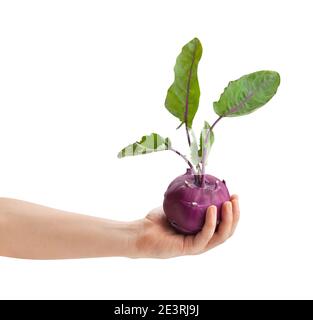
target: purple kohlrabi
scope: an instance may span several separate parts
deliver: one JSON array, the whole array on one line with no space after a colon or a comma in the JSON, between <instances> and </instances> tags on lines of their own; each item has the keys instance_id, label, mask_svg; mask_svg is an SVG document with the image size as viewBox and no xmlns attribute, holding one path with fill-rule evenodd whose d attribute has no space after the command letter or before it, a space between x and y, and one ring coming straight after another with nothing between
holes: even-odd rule
<instances>
[{"instance_id":1,"label":"purple kohlrabi","mask_svg":"<svg viewBox=\"0 0 313 320\"><path fill-rule=\"evenodd\" d=\"M171 182L166 192L165 192L163 205L164 211L171 225L179 232L187 234L193 234L198 232L202 229L205 219L205 215L208 207L214 204L217 208L217 222L221 221L221 209L224 202L230 200L230 196L224 180L222 181L215 177L210 175L205 175L205 182L204 187L200 187L195 181L195 177L189 168L186 173L178 177Z\"/></svg>"},{"instance_id":2,"label":"purple kohlrabi","mask_svg":"<svg viewBox=\"0 0 313 320\"><path fill-rule=\"evenodd\" d=\"M183 47L176 60L174 71L174 80L168 90L164 104L166 109L179 120L177 128L184 127L190 152L190 158L175 148L168 136L164 137L154 132L127 146L118 153L119 158L168 150L182 158L190 169L183 175L171 182L164 196L163 208L170 224L178 231L185 234L194 234L200 231L204 224L207 208L212 205L217 206L217 224L221 219L221 208L224 202L230 200L230 196L224 180L220 180L213 176L206 174L206 166L209 162L208 157L215 139L215 131L217 124L221 123L223 118L233 118L248 115L262 107L273 98L280 84L280 76L278 72L269 70L262 70L244 75L236 80L230 81L217 101L213 102L213 109L217 116L216 121L205 121L198 139L193 129L193 121L198 109L200 98L200 89L197 72L199 63L202 56L202 45L198 38L194 38Z\"/></svg>"}]
</instances>

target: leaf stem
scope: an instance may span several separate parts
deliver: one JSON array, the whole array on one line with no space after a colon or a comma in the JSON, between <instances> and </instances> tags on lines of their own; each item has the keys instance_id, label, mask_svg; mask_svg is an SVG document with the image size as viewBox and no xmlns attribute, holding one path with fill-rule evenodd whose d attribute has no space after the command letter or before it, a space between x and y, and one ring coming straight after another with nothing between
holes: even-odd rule
<instances>
[{"instance_id":1,"label":"leaf stem","mask_svg":"<svg viewBox=\"0 0 313 320\"><path fill-rule=\"evenodd\" d=\"M218 117L220 118L217 118L210 128L210 131L213 131L213 129L218 122L225 116L223 115L221 116Z\"/></svg>"},{"instance_id":2,"label":"leaf stem","mask_svg":"<svg viewBox=\"0 0 313 320\"><path fill-rule=\"evenodd\" d=\"M185 124L186 132L189 148L191 145L191 141L189 132L188 127L186 122Z\"/></svg>"},{"instance_id":3,"label":"leaf stem","mask_svg":"<svg viewBox=\"0 0 313 320\"><path fill-rule=\"evenodd\" d=\"M182 154L178 151L174 149L171 146L168 150L175 152L177 154L184 159L185 162L187 163L191 170L193 175L197 175L196 174L194 167L191 162L187 159L187 157Z\"/></svg>"},{"instance_id":4,"label":"leaf stem","mask_svg":"<svg viewBox=\"0 0 313 320\"><path fill-rule=\"evenodd\" d=\"M205 139L203 145L204 146L203 149L201 163L201 187L204 187L205 185L205 176L204 178L205 172L205 165L207 157L207 146L211 132L213 132L213 129L216 125L224 116L222 115L223 116L219 116L208 130L206 134Z\"/></svg>"}]
</instances>

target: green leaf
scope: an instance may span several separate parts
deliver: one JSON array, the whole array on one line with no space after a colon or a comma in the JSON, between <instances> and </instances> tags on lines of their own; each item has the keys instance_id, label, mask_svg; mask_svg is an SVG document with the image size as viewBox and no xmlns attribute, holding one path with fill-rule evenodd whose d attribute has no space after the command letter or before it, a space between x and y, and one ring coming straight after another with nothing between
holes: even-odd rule
<instances>
[{"instance_id":1,"label":"green leaf","mask_svg":"<svg viewBox=\"0 0 313 320\"><path fill-rule=\"evenodd\" d=\"M219 116L232 117L246 115L253 112L268 102L275 94L280 83L280 75L274 71L259 71L244 76L234 81L230 82L221 95L219 101L214 102L214 110Z\"/></svg>"},{"instance_id":2,"label":"green leaf","mask_svg":"<svg viewBox=\"0 0 313 320\"><path fill-rule=\"evenodd\" d=\"M191 129L193 120L198 108L200 95L200 91L197 74L198 64L201 58L202 52L202 47L200 41L196 38L185 45L177 58L175 68L174 66L175 78L173 83L168 90L165 105L169 112L179 119L182 123L186 123L189 129L190 127Z\"/></svg>"},{"instance_id":3,"label":"green leaf","mask_svg":"<svg viewBox=\"0 0 313 320\"><path fill-rule=\"evenodd\" d=\"M204 121L204 126L201 132L200 139L200 147L198 151L198 155L201 159L203 155L203 151L206 151L206 155L205 157L207 160L207 156L210 151L212 146L214 142L214 135L213 131L210 130L210 126L208 122Z\"/></svg>"},{"instance_id":4,"label":"green leaf","mask_svg":"<svg viewBox=\"0 0 313 320\"><path fill-rule=\"evenodd\" d=\"M171 143L169 138L164 138L159 135L155 133L152 133L152 134L145 136L142 137L141 140L129 145L121 150L118 154L118 158L121 158L129 156L133 156L138 155L167 150L171 147Z\"/></svg>"}]
</instances>

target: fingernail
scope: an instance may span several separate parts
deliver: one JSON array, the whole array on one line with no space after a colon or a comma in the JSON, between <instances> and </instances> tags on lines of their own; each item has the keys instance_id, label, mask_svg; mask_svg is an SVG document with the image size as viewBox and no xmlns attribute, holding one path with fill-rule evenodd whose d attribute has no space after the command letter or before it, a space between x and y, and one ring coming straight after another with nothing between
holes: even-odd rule
<instances>
[{"instance_id":1,"label":"fingernail","mask_svg":"<svg viewBox=\"0 0 313 320\"><path fill-rule=\"evenodd\" d=\"M227 209L231 210L232 208L232 203L229 201L226 202Z\"/></svg>"}]
</instances>

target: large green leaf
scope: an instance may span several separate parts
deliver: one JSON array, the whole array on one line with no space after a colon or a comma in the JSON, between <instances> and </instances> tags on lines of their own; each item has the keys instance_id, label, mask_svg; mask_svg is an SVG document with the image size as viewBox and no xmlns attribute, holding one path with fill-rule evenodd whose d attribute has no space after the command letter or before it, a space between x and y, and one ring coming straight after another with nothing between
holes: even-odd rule
<instances>
[{"instance_id":1,"label":"large green leaf","mask_svg":"<svg viewBox=\"0 0 313 320\"><path fill-rule=\"evenodd\" d=\"M193 120L198 108L200 95L200 91L197 74L198 64L201 58L202 52L202 47L200 42L196 37L194 39L185 45L177 58L175 68L174 66L175 78L173 83L168 90L165 105L168 110L183 123L187 124L188 128L191 128Z\"/></svg>"},{"instance_id":2,"label":"large green leaf","mask_svg":"<svg viewBox=\"0 0 313 320\"><path fill-rule=\"evenodd\" d=\"M280 83L280 77L278 73L274 71L259 71L244 76L234 81L230 82L221 95L219 101L214 102L214 111L220 116L230 117L246 115L256 110L268 102L275 94Z\"/></svg>"},{"instance_id":3,"label":"large green leaf","mask_svg":"<svg viewBox=\"0 0 313 320\"><path fill-rule=\"evenodd\" d=\"M200 145L198 153L199 158L201 159L205 159L205 163L207 161L207 157L209 153L214 142L214 135L213 131L210 130L210 126L208 122L204 121L204 126L201 132L200 139ZM206 154L203 156L204 152Z\"/></svg>"},{"instance_id":4,"label":"large green leaf","mask_svg":"<svg viewBox=\"0 0 313 320\"><path fill-rule=\"evenodd\" d=\"M122 158L124 157L144 154L161 151L167 150L171 147L171 143L169 139L170 138L164 138L159 135L155 133L152 133L152 134L145 136L142 137L141 140L129 145L121 150L118 154L118 158Z\"/></svg>"}]
</instances>

